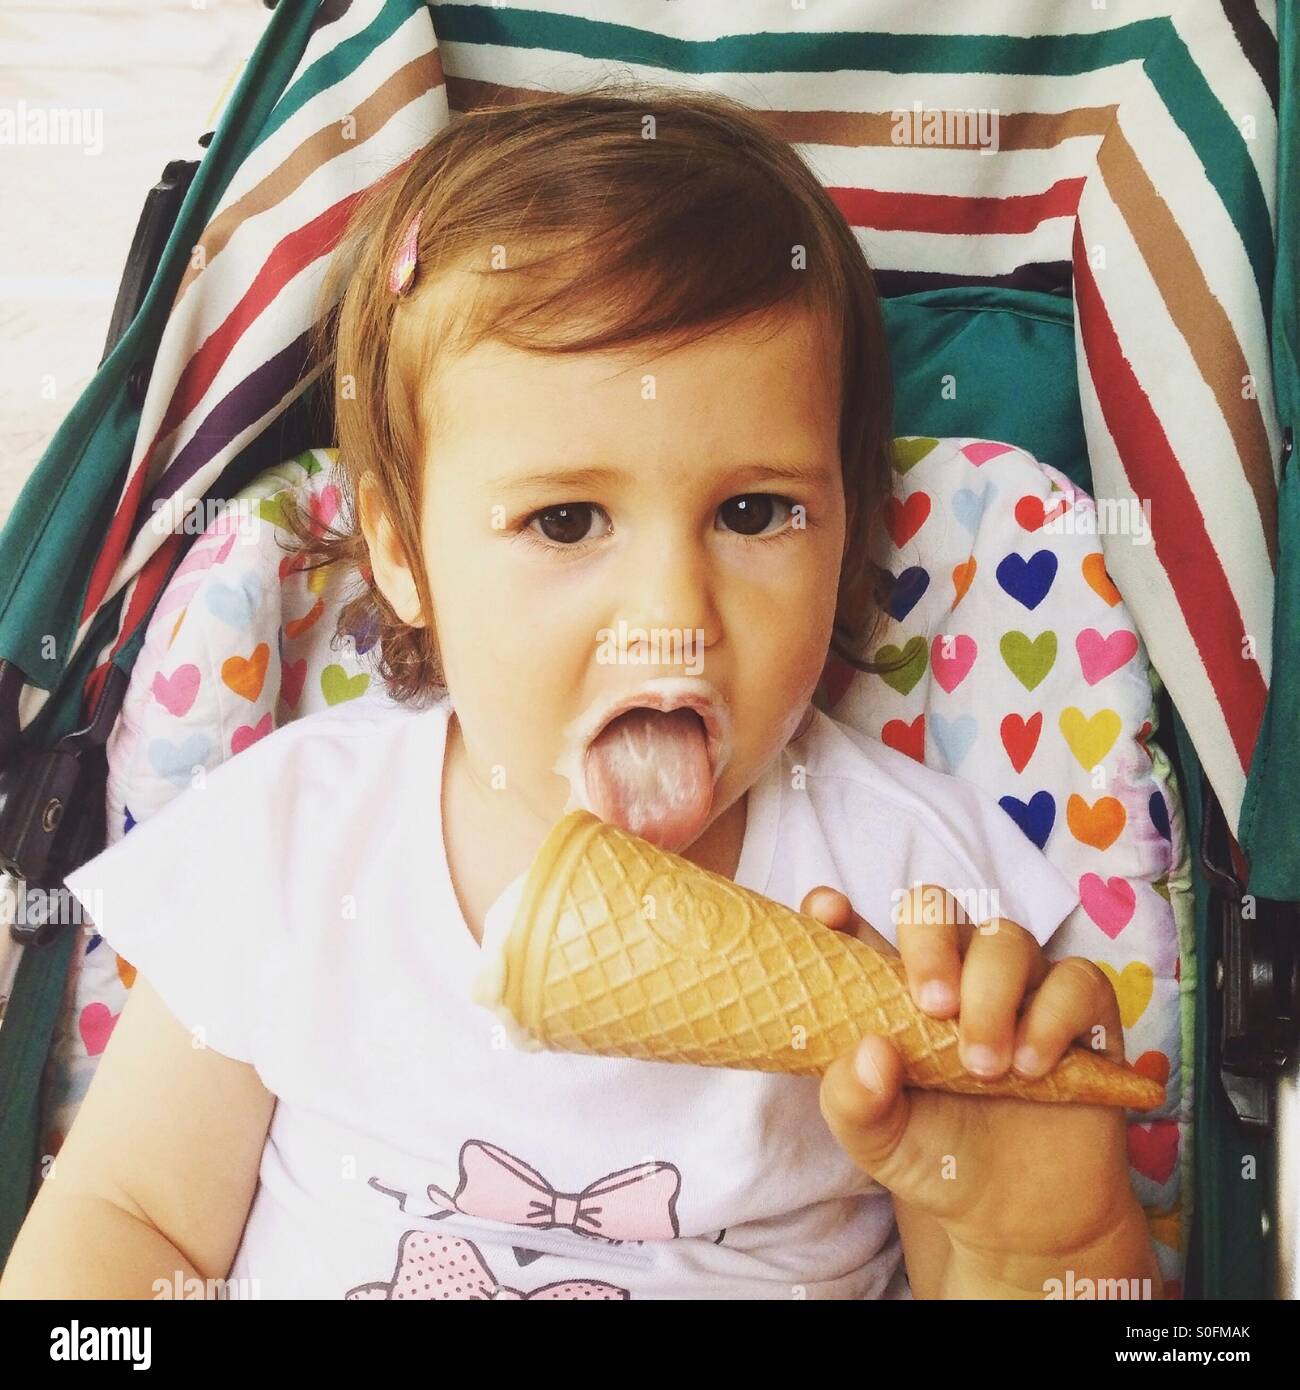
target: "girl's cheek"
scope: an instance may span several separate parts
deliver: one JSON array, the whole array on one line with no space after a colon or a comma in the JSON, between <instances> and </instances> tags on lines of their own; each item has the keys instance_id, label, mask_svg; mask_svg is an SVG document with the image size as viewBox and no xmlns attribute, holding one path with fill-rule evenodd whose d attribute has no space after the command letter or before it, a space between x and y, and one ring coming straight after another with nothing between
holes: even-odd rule
<instances>
[{"instance_id":1,"label":"girl's cheek","mask_svg":"<svg viewBox=\"0 0 1300 1390\"><path fill-rule=\"evenodd\" d=\"M823 625L828 635L833 619L839 575L837 558L820 555L805 539L776 543L786 553L766 556L751 553L762 546L745 547L751 552L728 558L718 568L719 601L723 608L741 612L762 610L764 626L776 641L801 647L807 640L816 645Z\"/></svg>"}]
</instances>

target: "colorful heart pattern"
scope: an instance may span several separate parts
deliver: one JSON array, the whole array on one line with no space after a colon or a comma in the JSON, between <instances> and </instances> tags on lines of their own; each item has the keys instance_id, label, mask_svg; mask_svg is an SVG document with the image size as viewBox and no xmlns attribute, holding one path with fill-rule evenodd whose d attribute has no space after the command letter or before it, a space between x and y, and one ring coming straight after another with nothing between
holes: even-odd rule
<instances>
[{"instance_id":1,"label":"colorful heart pattern","mask_svg":"<svg viewBox=\"0 0 1300 1390\"><path fill-rule=\"evenodd\" d=\"M927 662L927 650L924 638L917 636L909 639L903 647L886 644L877 649L873 658L875 662L895 668L881 672L881 678L901 695L908 695L924 675Z\"/></svg>"},{"instance_id":2,"label":"colorful heart pattern","mask_svg":"<svg viewBox=\"0 0 1300 1390\"><path fill-rule=\"evenodd\" d=\"M1133 1122L1127 1128L1127 1148L1129 1161L1136 1170L1153 1182L1162 1185L1171 1177L1178 1160L1179 1146L1178 1126L1176 1122L1164 1120L1148 1124Z\"/></svg>"},{"instance_id":3,"label":"colorful heart pattern","mask_svg":"<svg viewBox=\"0 0 1300 1390\"><path fill-rule=\"evenodd\" d=\"M1057 951L1096 960L1115 988L1130 1054L1140 1072L1172 1085L1166 1118L1129 1129L1130 1164L1167 1213L1177 1194L1179 1126L1188 1112L1181 1092L1177 932L1167 894L1174 853L1185 853L1164 791L1154 781L1149 751L1136 763L1133 755L1151 732L1151 696L1140 642L1088 527L1076 538L1069 523L1094 506L1086 495L1049 470L1050 484L1033 482L1036 465L1004 443L926 439L895 442L895 497L884 518L894 548L885 561L896 576L872 655L894 663L878 677L848 674L837 687L838 716L909 757L980 784L1035 847L1045 852L1077 888L1080 904L1057 936ZM1176 1241L1177 1213L1165 1235Z\"/></svg>"},{"instance_id":4,"label":"colorful heart pattern","mask_svg":"<svg viewBox=\"0 0 1300 1390\"><path fill-rule=\"evenodd\" d=\"M1056 801L1047 790L1039 790L1025 802L1011 794L999 798L999 804L1037 848L1043 850L1054 826L1056 815Z\"/></svg>"},{"instance_id":5,"label":"colorful heart pattern","mask_svg":"<svg viewBox=\"0 0 1300 1390\"><path fill-rule=\"evenodd\" d=\"M366 692L370 682L370 676L363 671L349 677L341 665L331 664L321 672L321 687L326 702L331 706L357 698Z\"/></svg>"},{"instance_id":6,"label":"colorful heart pattern","mask_svg":"<svg viewBox=\"0 0 1300 1390\"><path fill-rule=\"evenodd\" d=\"M1106 569L1103 555L1099 552L1091 552L1082 559L1082 573L1090 588L1110 607L1117 606L1121 599L1121 595L1111 579Z\"/></svg>"},{"instance_id":7,"label":"colorful heart pattern","mask_svg":"<svg viewBox=\"0 0 1300 1390\"><path fill-rule=\"evenodd\" d=\"M296 710L300 701L305 684L307 672L307 658L300 658L296 661L283 663L282 667L280 696L291 710Z\"/></svg>"},{"instance_id":8,"label":"colorful heart pattern","mask_svg":"<svg viewBox=\"0 0 1300 1390\"><path fill-rule=\"evenodd\" d=\"M895 546L901 548L915 537L931 513L931 500L927 492L917 491L912 493L904 500L892 496L886 503L886 527Z\"/></svg>"},{"instance_id":9,"label":"colorful heart pattern","mask_svg":"<svg viewBox=\"0 0 1300 1390\"><path fill-rule=\"evenodd\" d=\"M920 437L897 438L893 442L893 467L899 474L905 474L939 446L939 440L934 438Z\"/></svg>"},{"instance_id":10,"label":"colorful heart pattern","mask_svg":"<svg viewBox=\"0 0 1300 1390\"><path fill-rule=\"evenodd\" d=\"M1041 712L1036 712L1027 719L1015 713L1010 713L1002 720L1000 731L1002 744L1016 773L1022 773L1036 750L1042 729L1043 717Z\"/></svg>"},{"instance_id":11,"label":"colorful heart pattern","mask_svg":"<svg viewBox=\"0 0 1300 1390\"><path fill-rule=\"evenodd\" d=\"M953 568L952 575L954 590L953 609L959 604L968 590L977 570L977 563L975 557L971 556L965 561Z\"/></svg>"},{"instance_id":12,"label":"colorful heart pattern","mask_svg":"<svg viewBox=\"0 0 1300 1390\"><path fill-rule=\"evenodd\" d=\"M208 584L204 591L204 599L208 610L225 624L239 631L248 630L263 598L263 587L259 577L254 573L244 575L235 585L220 581Z\"/></svg>"},{"instance_id":13,"label":"colorful heart pattern","mask_svg":"<svg viewBox=\"0 0 1300 1390\"><path fill-rule=\"evenodd\" d=\"M1120 629L1105 637L1095 628L1087 628L1076 636L1076 647L1083 676L1089 685L1095 685L1127 664L1136 655L1138 648L1137 635L1132 631Z\"/></svg>"},{"instance_id":14,"label":"colorful heart pattern","mask_svg":"<svg viewBox=\"0 0 1300 1390\"><path fill-rule=\"evenodd\" d=\"M232 756L241 752L253 743L269 735L272 730L272 715L269 710L255 725L242 725L234 731L231 741L231 752Z\"/></svg>"},{"instance_id":15,"label":"colorful heart pattern","mask_svg":"<svg viewBox=\"0 0 1300 1390\"><path fill-rule=\"evenodd\" d=\"M1067 804L1067 823L1076 840L1103 851L1111 846L1123 831L1127 822L1127 814L1121 801L1111 796L1104 796L1091 804L1079 794L1071 794Z\"/></svg>"},{"instance_id":16,"label":"colorful heart pattern","mask_svg":"<svg viewBox=\"0 0 1300 1390\"><path fill-rule=\"evenodd\" d=\"M150 688L154 697L168 713L178 718L184 717L192 707L200 686L201 674L198 666L192 663L185 663L174 670L169 676L160 671L155 672Z\"/></svg>"},{"instance_id":17,"label":"colorful heart pattern","mask_svg":"<svg viewBox=\"0 0 1300 1390\"><path fill-rule=\"evenodd\" d=\"M223 683L243 699L254 703L259 697L263 687L270 654L269 645L260 642L248 658L237 655L231 656L222 663L221 674Z\"/></svg>"},{"instance_id":18,"label":"colorful heart pattern","mask_svg":"<svg viewBox=\"0 0 1300 1390\"><path fill-rule=\"evenodd\" d=\"M1172 839L1168 806L1159 790L1152 792L1148 804L1149 814L1153 825L1159 835L1168 842Z\"/></svg>"},{"instance_id":19,"label":"colorful heart pattern","mask_svg":"<svg viewBox=\"0 0 1300 1390\"><path fill-rule=\"evenodd\" d=\"M962 526L973 534L977 532L987 506L994 498L995 490L987 485L978 492L971 488L963 488L954 494L952 500L952 510L955 517Z\"/></svg>"},{"instance_id":20,"label":"colorful heart pattern","mask_svg":"<svg viewBox=\"0 0 1300 1390\"><path fill-rule=\"evenodd\" d=\"M883 727L881 737L885 744L923 763L925 746L926 722L924 715L919 715L910 723L895 719L887 722Z\"/></svg>"},{"instance_id":21,"label":"colorful heart pattern","mask_svg":"<svg viewBox=\"0 0 1300 1390\"><path fill-rule=\"evenodd\" d=\"M949 720L935 710L930 716L929 725L930 733L940 752L945 771L956 772L973 745L979 729L974 718L965 715Z\"/></svg>"},{"instance_id":22,"label":"colorful heart pattern","mask_svg":"<svg viewBox=\"0 0 1300 1390\"><path fill-rule=\"evenodd\" d=\"M1059 563L1056 554L1048 550L1040 550L1028 558L1014 552L1006 556L998 565L996 571L997 582L1007 594L1031 611L1039 606L1047 596L1056 578Z\"/></svg>"},{"instance_id":23,"label":"colorful heart pattern","mask_svg":"<svg viewBox=\"0 0 1300 1390\"><path fill-rule=\"evenodd\" d=\"M1114 877L1104 880L1096 873L1085 873L1078 884L1081 903L1088 915L1107 936L1115 939L1132 919L1136 904L1136 893L1131 883L1126 878Z\"/></svg>"},{"instance_id":24,"label":"colorful heart pattern","mask_svg":"<svg viewBox=\"0 0 1300 1390\"><path fill-rule=\"evenodd\" d=\"M889 613L895 620L900 622L904 620L924 595L930 585L930 576L926 570L917 565L904 570L896 577L890 597L886 606Z\"/></svg>"},{"instance_id":25,"label":"colorful heart pattern","mask_svg":"<svg viewBox=\"0 0 1300 1390\"><path fill-rule=\"evenodd\" d=\"M975 441L961 447L961 453L973 464L977 467L996 457L1009 453L1012 449L1011 445L989 441Z\"/></svg>"},{"instance_id":26,"label":"colorful heart pattern","mask_svg":"<svg viewBox=\"0 0 1300 1390\"><path fill-rule=\"evenodd\" d=\"M106 1005L100 1002L92 1002L82 1009L78 1017L78 1030L84 1047L88 1056L98 1056L104 1051L119 1016L112 1013Z\"/></svg>"},{"instance_id":27,"label":"colorful heart pattern","mask_svg":"<svg viewBox=\"0 0 1300 1390\"><path fill-rule=\"evenodd\" d=\"M900 473L910 473L922 459L934 452L939 446L937 439L927 439L920 435L909 438L902 438L894 440L894 469Z\"/></svg>"},{"instance_id":28,"label":"colorful heart pattern","mask_svg":"<svg viewBox=\"0 0 1300 1390\"><path fill-rule=\"evenodd\" d=\"M970 673L978 653L978 647L974 639L965 634L948 635L940 634L934 638L931 649L931 666L935 679L942 689L949 694L957 689Z\"/></svg>"},{"instance_id":29,"label":"colorful heart pattern","mask_svg":"<svg viewBox=\"0 0 1300 1390\"><path fill-rule=\"evenodd\" d=\"M1032 494L1020 498L1014 509L1015 519L1022 529L1032 532L1040 529L1046 522L1053 521L1064 514L1068 508L1068 501L1062 500L1049 511L1040 497Z\"/></svg>"},{"instance_id":30,"label":"colorful heart pattern","mask_svg":"<svg viewBox=\"0 0 1300 1390\"><path fill-rule=\"evenodd\" d=\"M1132 961L1120 971L1106 961L1098 961L1099 968L1106 974L1114 989L1120 1006L1121 1021L1125 1029L1132 1029L1140 1019L1150 1003L1154 988L1154 975L1150 966L1141 961Z\"/></svg>"},{"instance_id":31,"label":"colorful heart pattern","mask_svg":"<svg viewBox=\"0 0 1300 1390\"><path fill-rule=\"evenodd\" d=\"M1044 631L1032 640L1020 630L1010 630L1001 637L999 646L1004 662L1026 690L1033 691L1052 670L1057 657L1057 637L1054 631Z\"/></svg>"},{"instance_id":32,"label":"colorful heart pattern","mask_svg":"<svg viewBox=\"0 0 1300 1390\"><path fill-rule=\"evenodd\" d=\"M1069 748L1082 768L1089 772L1101 764L1114 746L1120 735L1122 724L1119 714L1113 709L1103 709L1090 716L1085 715L1079 708L1072 706L1065 709L1060 716L1059 726Z\"/></svg>"},{"instance_id":33,"label":"colorful heart pattern","mask_svg":"<svg viewBox=\"0 0 1300 1390\"><path fill-rule=\"evenodd\" d=\"M206 733L196 732L179 743L164 739L154 739L149 743L147 752L150 765L157 774L178 788L185 788L193 780L196 768L206 768L211 748L211 740Z\"/></svg>"},{"instance_id":34,"label":"colorful heart pattern","mask_svg":"<svg viewBox=\"0 0 1300 1390\"><path fill-rule=\"evenodd\" d=\"M198 632L188 646L198 658L157 667L149 679L149 696L159 712L156 733L142 744L141 753L153 774L174 793L192 782L196 770L243 751L273 732L278 714L288 719L302 711L311 662L300 644L286 652L286 641L300 643L314 633L327 610L330 566L307 568L300 552L283 553L278 543L274 567L283 591L279 608L283 621L274 628L274 645L263 621L266 578L257 550L234 547L238 537L229 525L219 523L194 543L159 603L158 613L170 614L183 604L170 629L170 645L176 640L183 617L195 596L217 626ZM327 708L356 698L369 688L371 675L335 658L319 669L317 700ZM339 487L320 478L306 495L307 514L316 528L334 525L341 507ZM210 648L219 652L222 641L233 647L220 663L215 697L223 704L223 717L217 720L208 697ZM900 504L899 525L914 534L925 522L929 501ZM256 502L259 517L277 527L284 526L283 493ZM924 569L904 576L903 594L915 603L930 580ZM374 622L352 649L358 656L372 650L379 634ZM221 726L231 729L227 752L215 745L208 730ZM298 460L307 476L320 473L320 464L309 453ZM922 664L914 679L924 673L925 643L920 644Z\"/></svg>"}]
</instances>

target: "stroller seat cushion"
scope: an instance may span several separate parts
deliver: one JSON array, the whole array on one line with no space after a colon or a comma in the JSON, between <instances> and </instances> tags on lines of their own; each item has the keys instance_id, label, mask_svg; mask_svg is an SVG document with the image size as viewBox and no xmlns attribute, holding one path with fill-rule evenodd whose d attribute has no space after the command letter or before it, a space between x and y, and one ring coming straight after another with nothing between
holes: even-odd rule
<instances>
[{"instance_id":1,"label":"stroller seat cushion","mask_svg":"<svg viewBox=\"0 0 1300 1390\"><path fill-rule=\"evenodd\" d=\"M1129 1060L1169 1083L1166 1109L1129 1127L1132 1183L1149 1212L1167 1277L1178 1278L1180 1161L1189 1133L1191 1099L1179 963L1181 943L1191 931L1187 862L1177 799L1160 749L1146 743L1154 718L1153 679L1134 625L1102 564L1095 504L1066 477L1013 446L987 440L904 437L895 442L896 489L886 518L893 545L886 563L895 577L886 627L867 656L897 662L885 675L857 673L833 657L827 664L820 701L837 719L917 759L981 786L1079 891L1080 905L1047 944L1049 956L1081 955L1098 962L1116 986ZM316 448L261 475L196 541L166 588L152 617L109 748L107 806L110 841L118 839L210 769L289 720L354 699L378 679L377 646L336 637L338 614L360 577L295 567L286 547L277 494L294 488L323 522L332 521L339 504L334 450ZM76 984L76 1032L62 1039L50 1128L65 1132L122 1005L134 972L100 938L91 937ZM998 915L996 902L967 904L980 917ZM980 885L944 885L957 894Z\"/></svg>"},{"instance_id":2,"label":"stroller seat cushion","mask_svg":"<svg viewBox=\"0 0 1300 1390\"><path fill-rule=\"evenodd\" d=\"M1180 952L1192 929L1182 818L1164 756L1149 739L1155 720L1155 681L1134 623L1102 563L1098 526L1127 526L1131 544L1151 543L1142 512L1098 507L1063 474L1008 444L979 439L903 437L895 441L895 491L886 520L893 547L884 563L895 578L884 624L867 655L895 669L869 675L833 658L824 681L824 701L836 718L918 759L982 786L1079 891L1080 904L1046 946L1049 957L1081 956L1096 961L1110 978L1119 1000L1128 1060L1168 1083L1167 1104L1154 1120L1130 1126L1130 1155L1135 1188L1145 1205L1165 1209L1177 1201L1183 1123L1191 1117L1191 1087L1186 1083Z\"/></svg>"},{"instance_id":3,"label":"stroller seat cushion","mask_svg":"<svg viewBox=\"0 0 1300 1390\"><path fill-rule=\"evenodd\" d=\"M108 817L110 842L159 808L197 777L293 718L358 697L377 679L374 647L335 636L339 610L359 581L358 577L295 565L282 529L279 494L294 489L318 520L328 525L337 513L340 492L332 474L333 450L310 450L261 476L238 496L194 543L166 588L151 619L120 718L109 743Z\"/></svg>"},{"instance_id":4,"label":"stroller seat cushion","mask_svg":"<svg viewBox=\"0 0 1300 1390\"><path fill-rule=\"evenodd\" d=\"M337 616L358 577L294 566L281 528L279 494L294 488L324 523L333 519L339 495L332 468L335 450L311 449L257 476L194 542L159 599L137 659L118 720L109 739L106 802L107 840L112 844L212 769L293 718L357 698L377 679L377 649L335 638ZM97 935L90 935L75 978L71 1027L57 1039L51 1068L47 1131L54 1144L67 1132L133 982L134 970Z\"/></svg>"}]
</instances>

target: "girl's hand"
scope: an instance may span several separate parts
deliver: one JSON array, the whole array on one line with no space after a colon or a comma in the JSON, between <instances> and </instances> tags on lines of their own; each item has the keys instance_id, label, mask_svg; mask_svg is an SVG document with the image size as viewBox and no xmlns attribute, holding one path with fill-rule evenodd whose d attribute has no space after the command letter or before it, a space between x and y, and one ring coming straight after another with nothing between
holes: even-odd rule
<instances>
[{"instance_id":1,"label":"girl's hand","mask_svg":"<svg viewBox=\"0 0 1300 1390\"><path fill-rule=\"evenodd\" d=\"M1071 1253L1104 1246L1141 1215L1129 1181L1125 1145L1125 1111L1115 1108L957 1095L902 1087L903 1062L889 1040L870 1036L826 1071L821 1088L821 1109L835 1137L860 1167L895 1195L906 1245L905 1212L925 1212L941 1226L955 1252L984 1270L1003 1271L1008 1282L1039 1283L1044 1265L1069 1266ZM949 894L939 925L924 909L941 890L928 885L913 890L899 914L897 951L857 915L844 895L828 888L813 889L802 909L835 929L851 931L889 955L902 955L913 999L934 1018L959 1018L962 1060L972 1075L1041 1077L1077 1039L1122 1062L1123 1037L1117 1001L1109 981L1094 963L1076 957L1050 964L1029 932L1002 918L974 927ZM1137 1272L1117 1269L1116 1278Z\"/></svg>"}]
</instances>

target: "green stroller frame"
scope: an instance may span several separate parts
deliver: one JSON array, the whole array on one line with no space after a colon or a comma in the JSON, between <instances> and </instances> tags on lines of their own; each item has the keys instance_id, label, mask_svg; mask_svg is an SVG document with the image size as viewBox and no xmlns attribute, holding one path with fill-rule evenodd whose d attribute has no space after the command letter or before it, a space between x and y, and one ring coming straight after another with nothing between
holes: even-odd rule
<instances>
[{"instance_id":1,"label":"green stroller frame","mask_svg":"<svg viewBox=\"0 0 1300 1390\"><path fill-rule=\"evenodd\" d=\"M321 36L351 8L347 0L267 0L274 13L199 161L172 161L144 206L98 373L54 437L0 538L0 874L30 886L51 886L104 845L105 750L155 601L185 552L182 541L145 559L134 587L105 585L145 512L145 492L123 494L161 339L191 257L245 160L310 98L353 71L405 24L430 24L439 42L453 111L475 104L488 86L479 63L496 46L651 66L686 73L766 74L788 65L833 70L811 39L843 41L846 67L909 73L916 36L889 32L897 0L866 0L858 9L880 32L749 34L704 40L666 39L632 27L638 0L610 4L623 23L588 21L556 3L479 4L370 0L371 20L332 48ZM1300 478L1290 456L1300 404L1300 313L1295 275L1300 254L1300 43L1293 0L1278 0L1276 32L1254 4L1224 0L1223 9L1277 109L1278 155L1271 245L1258 240L1264 194L1216 183L1222 198L1257 235L1252 255L1266 303L1278 439L1272 671L1239 813L1230 820L1202 764L1208 755L1165 690L1157 738L1177 770L1191 846L1197 941L1195 1185L1185 1293L1192 1298L1296 1297L1300 1243L1300 1094L1295 1067L1300 1028L1300 835L1286 794L1300 771ZM1088 440L1076 393L1075 310L1067 263L1064 283L888 272L879 277L896 355L896 434L997 436L1048 459L1091 490ZM35 1193L42 1074L62 1003L76 932L62 926L12 925L24 952L0 1037L0 1265ZM226 460L204 489L206 498L230 498L265 468L333 435L329 401L308 373L299 340L274 363L281 375L229 430ZM926 34L927 72L962 73L977 60L985 73L1014 75L1049 61L1078 72L1103 40L1125 46L1156 19L1087 36L1056 33L1046 19L1058 5L1020 6L1045 20L1041 36ZM1133 47L1117 57L1164 65L1165 94L1204 152L1225 134L1195 61L1179 70L1169 33L1153 51ZM1044 434L1042 401L1000 394L989 352L1049 377L1068 436ZM974 387L964 400L998 400L998 411L934 401L917 369L939 342ZM1055 358L1035 359L1022 334L996 327L1014 320L1054 324ZM1242 1181L1243 1162L1263 1149L1258 1180ZM965 331L981 315L986 333Z\"/></svg>"}]
</instances>

